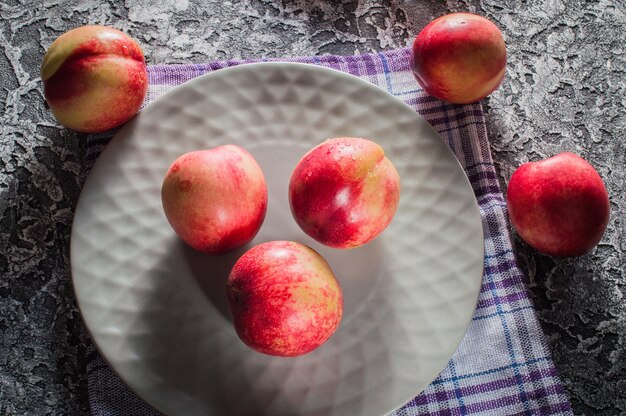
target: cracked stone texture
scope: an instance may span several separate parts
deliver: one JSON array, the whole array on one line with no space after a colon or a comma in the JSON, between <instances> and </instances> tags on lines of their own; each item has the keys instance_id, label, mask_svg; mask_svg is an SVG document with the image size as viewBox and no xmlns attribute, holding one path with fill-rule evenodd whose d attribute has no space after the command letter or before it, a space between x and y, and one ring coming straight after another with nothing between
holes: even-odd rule
<instances>
[{"instance_id":1,"label":"cracked stone texture","mask_svg":"<svg viewBox=\"0 0 626 416\"><path fill-rule=\"evenodd\" d=\"M68 250L73 213L88 167L85 157L85 136L61 128L44 107L38 70L45 50L60 33L86 23L111 25L128 33L142 44L149 64L196 63L220 59L272 57L319 54L353 54L408 46L419 30L433 18L452 11L470 11L489 17L503 30L509 53L508 73L502 87L485 100L492 150L504 192L511 173L523 162L542 159L564 150L579 153L593 164L605 181L611 198L611 220L603 241L588 255L574 259L559 259L541 255L515 237L514 244L522 269L526 272L533 300L576 414L601 415L626 414L626 333L624 197L626 94L625 82L626 6L622 0L447 0L314 1L296 0L135 0L100 2L93 0L0 0L0 132L0 391L0 415L76 415L88 413L84 355L87 336L76 308L70 280Z\"/></svg>"}]
</instances>

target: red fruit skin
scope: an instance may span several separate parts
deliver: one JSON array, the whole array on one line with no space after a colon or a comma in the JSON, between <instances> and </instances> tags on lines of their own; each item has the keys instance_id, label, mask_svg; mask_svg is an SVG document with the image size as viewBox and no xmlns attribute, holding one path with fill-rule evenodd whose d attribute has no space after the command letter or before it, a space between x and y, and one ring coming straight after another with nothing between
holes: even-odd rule
<instances>
[{"instance_id":1,"label":"red fruit skin","mask_svg":"<svg viewBox=\"0 0 626 416\"><path fill-rule=\"evenodd\" d=\"M91 133L106 131L119 126L132 118L139 110L147 93L148 83L147 71L143 53L140 46L132 39L124 33L112 28L103 26L82 26L65 33L55 40L44 57L41 70L45 98L51 110L59 122L67 127L80 132Z\"/></svg>"},{"instance_id":2,"label":"red fruit skin","mask_svg":"<svg viewBox=\"0 0 626 416\"><path fill-rule=\"evenodd\" d=\"M506 63L506 46L501 32L497 26L484 17L468 13L452 13L438 18L429 23L416 37L413 43L411 54L411 65L414 76L425 91L439 99L457 104L471 103L482 99L498 88L504 78Z\"/></svg>"},{"instance_id":3,"label":"red fruit skin","mask_svg":"<svg viewBox=\"0 0 626 416\"><path fill-rule=\"evenodd\" d=\"M587 161L575 154L564 152L539 162L532 162L521 165L512 175L507 190L507 201L509 216L513 225L522 239L538 250L551 256L568 257L581 256L592 250L602 238L609 220L610 208L608 193L602 180L597 172Z\"/></svg>"},{"instance_id":4,"label":"red fruit skin","mask_svg":"<svg viewBox=\"0 0 626 416\"><path fill-rule=\"evenodd\" d=\"M331 247L344 249L357 247L367 243L375 238L389 225L395 214L399 202L400 190L400 179L397 171L380 146L370 140L359 138L342 137L328 140L309 151L300 161L292 174L289 187L290 205L293 216L304 232L319 242Z\"/></svg>"},{"instance_id":5,"label":"red fruit skin","mask_svg":"<svg viewBox=\"0 0 626 416\"><path fill-rule=\"evenodd\" d=\"M253 239L258 232L265 218L268 198L265 178L261 169L250 153L238 146L226 145L207 150L189 152L179 157L169 168L164 178L161 193L164 212L171 226L181 239L196 250L215 255L222 254L244 245Z\"/></svg>"},{"instance_id":6,"label":"red fruit skin","mask_svg":"<svg viewBox=\"0 0 626 416\"><path fill-rule=\"evenodd\" d=\"M329 339L339 326L343 312L343 298L340 286L325 259L312 249L302 244L289 241L271 241L254 247L248 251L237 261L228 278L227 293L236 331L243 342L255 351L274 356L291 357L309 353L320 346Z\"/></svg>"}]
</instances>

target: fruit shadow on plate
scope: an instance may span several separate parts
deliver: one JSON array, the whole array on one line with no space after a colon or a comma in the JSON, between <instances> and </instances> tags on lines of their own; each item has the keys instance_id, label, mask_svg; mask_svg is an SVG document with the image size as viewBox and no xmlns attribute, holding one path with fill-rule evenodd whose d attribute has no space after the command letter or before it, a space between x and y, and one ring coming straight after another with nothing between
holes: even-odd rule
<instances>
[{"instance_id":1,"label":"fruit shadow on plate","mask_svg":"<svg viewBox=\"0 0 626 416\"><path fill-rule=\"evenodd\" d=\"M155 407L167 410L175 402L177 409L189 410L188 414L204 414L222 409L224 415L298 414L311 403L313 391L317 403L324 395L324 403L317 413L322 414L335 406L350 405L351 412L365 405L361 396L339 405L341 389L360 391L372 396L389 393L377 386L382 369L391 368L391 356L385 347L388 336L383 323L391 309L384 282L378 279L387 271L381 258L384 248L380 241L358 251L345 252L330 250L325 254L338 271L345 276L343 284L356 290L347 290L352 312L330 344L307 355L293 359L276 358L252 352L239 340L233 327L225 290L228 274L239 257L249 249L249 245L221 256L210 256L196 251L173 237L168 243L171 248L152 272L153 281L138 315L136 328L143 328L128 341L134 355L140 357L133 370L142 375L137 391L147 395ZM371 285L371 291L363 288L363 278ZM375 270L375 276L368 282L369 274Z\"/></svg>"},{"instance_id":2,"label":"fruit shadow on plate","mask_svg":"<svg viewBox=\"0 0 626 416\"><path fill-rule=\"evenodd\" d=\"M191 284L196 284L210 302L223 317L232 323L232 316L230 312L226 291L228 277L231 270L238 259L248 250L253 246L250 243L224 254L218 256L205 254L198 251L181 242L181 249L187 266L190 273L184 273L180 278L189 279Z\"/></svg>"}]
</instances>

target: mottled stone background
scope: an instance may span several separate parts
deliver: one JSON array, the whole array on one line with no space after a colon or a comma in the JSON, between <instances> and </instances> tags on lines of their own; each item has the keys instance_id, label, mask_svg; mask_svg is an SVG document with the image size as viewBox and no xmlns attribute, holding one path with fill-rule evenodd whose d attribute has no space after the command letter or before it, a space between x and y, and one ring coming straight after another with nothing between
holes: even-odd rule
<instances>
[{"instance_id":1,"label":"mottled stone background","mask_svg":"<svg viewBox=\"0 0 626 416\"><path fill-rule=\"evenodd\" d=\"M487 16L502 28L508 45L509 60L507 76L501 88L485 101L493 152L504 191L512 171L523 162L541 159L565 150L577 152L594 164L604 179L611 195L612 218L603 241L591 254L575 259L557 259L540 255L517 239L515 245L555 360L577 414L600 415L626 414L626 332L624 200L626 93L625 83L626 7L623 0L381 0L377 1L303 0L134 0L103 2L95 0L0 0L0 240L0 415L76 415L88 413L84 359L86 333L77 312L69 276L68 246L73 213L85 174L85 137L60 127L44 107L38 70L45 50L58 35L71 28L88 23L111 25L128 33L142 44L149 64L196 63L219 59L271 57L332 53L350 54L404 47L430 19L447 12L468 10Z\"/></svg>"}]
</instances>

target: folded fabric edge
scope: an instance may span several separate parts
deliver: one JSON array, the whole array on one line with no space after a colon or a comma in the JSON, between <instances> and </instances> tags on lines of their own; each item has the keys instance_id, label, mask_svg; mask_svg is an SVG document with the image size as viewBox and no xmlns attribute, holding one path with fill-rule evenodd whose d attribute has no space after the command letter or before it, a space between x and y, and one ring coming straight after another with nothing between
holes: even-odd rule
<instances>
[{"instance_id":1,"label":"folded fabric edge","mask_svg":"<svg viewBox=\"0 0 626 416\"><path fill-rule=\"evenodd\" d=\"M409 48L402 48L373 53L366 53L346 56L342 55L325 55L304 57L244 59L235 59L194 64L166 64L148 65L149 85L163 85L180 84L203 74L220 69L246 64L262 62L288 62L314 64L320 65L339 70L347 65L348 71L342 71L352 73L357 62L364 62L366 71L376 72L375 63L377 57L385 61L401 64L398 66L394 65L388 69L392 71L400 71L409 69L409 59L409 52Z\"/></svg>"}]
</instances>

